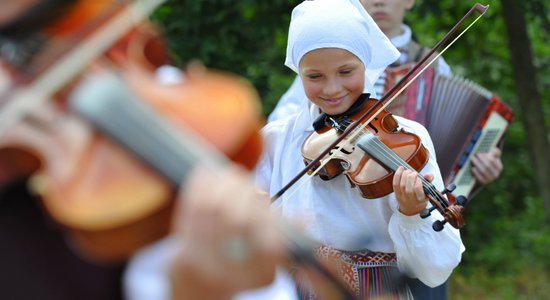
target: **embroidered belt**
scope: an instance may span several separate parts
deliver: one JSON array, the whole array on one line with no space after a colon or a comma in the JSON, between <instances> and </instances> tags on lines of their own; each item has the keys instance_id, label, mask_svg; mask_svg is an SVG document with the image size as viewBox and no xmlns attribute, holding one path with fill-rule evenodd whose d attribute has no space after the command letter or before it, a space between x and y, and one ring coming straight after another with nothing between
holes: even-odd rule
<instances>
[{"instance_id":1,"label":"embroidered belt","mask_svg":"<svg viewBox=\"0 0 550 300\"><path fill-rule=\"evenodd\" d=\"M343 280L343 283L360 299L367 299L382 296L386 299L413 299L408 288L404 285L397 267L397 261L395 253L388 253L368 251L344 251L325 246L321 246L315 250L316 257L323 263L335 265L338 277ZM313 291L307 288L307 279L300 275L297 269L292 272L297 283L300 299L305 299L312 300L317 299Z\"/></svg>"}]
</instances>

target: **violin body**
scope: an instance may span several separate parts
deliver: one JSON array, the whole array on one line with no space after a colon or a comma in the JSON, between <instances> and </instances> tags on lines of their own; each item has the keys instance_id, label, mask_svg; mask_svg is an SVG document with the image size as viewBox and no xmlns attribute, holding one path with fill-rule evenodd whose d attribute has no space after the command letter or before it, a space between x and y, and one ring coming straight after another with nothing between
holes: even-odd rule
<instances>
[{"instance_id":1,"label":"violin body","mask_svg":"<svg viewBox=\"0 0 550 300\"><path fill-rule=\"evenodd\" d=\"M127 257L134 251L166 235L171 227L172 211L177 190L159 173L102 134L87 126L82 128L79 145L81 151L74 153L74 162L65 161L64 168L71 167L72 173L63 175L59 174L49 165L42 168L31 179L42 197L45 208L59 222L67 228L82 253L95 259L119 260ZM208 141L215 148L246 168L252 168L261 152L259 106L251 87L238 78L212 72L197 74L188 73L187 79L181 84L165 86L151 78L129 79L129 85L140 85L136 92L144 102L177 127L190 128ZM61 161L50 157L45 162ZM148 92L158 97L149 98ZM84 121L76 118L75 123Z\"/></svg>"},{"instance_id":2,"label":"violin body","mask_svg":"<svg viewBox=\"0 0 550 300\"><path fill-rule=\"evenodd\" d=\"M323 164L325 165L317 172L322 179L329 180L343 173L349 180L352 186L359 188L364 198L373 199L381 197L393 192L392 180L394 172L370 157L356 147L356 141L361 135L368 134L376 135L379 139L416 170L422 169L428 160L428 151L422 144L419 137L402 129L398 129L398 123L389 111L383 110L356 137L345 139L334 148L328 154L314 169ZM318 129L310 134L302 146L302 153L305 163L308 164L343 133L343 129L333 125ZM358 119L357 118L369 110L378 100L374 99L367 99L360 110L351 116L341 116L336 122L341 125L350 124Z\"/></svg>"}]
</instances>

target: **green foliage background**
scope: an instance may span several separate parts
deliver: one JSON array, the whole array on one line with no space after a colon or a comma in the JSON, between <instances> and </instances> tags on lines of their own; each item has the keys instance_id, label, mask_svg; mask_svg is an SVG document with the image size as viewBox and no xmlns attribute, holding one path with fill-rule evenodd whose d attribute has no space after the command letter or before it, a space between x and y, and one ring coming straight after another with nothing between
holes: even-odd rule
<instances>
[{"instance_id":1,"label":"green foliage background","mask_svg":"<svg viewBox=\"0 0 550 300\"><path fill-rule=\"evenodd\" d=\"M203 62L208 67L231 71L244 77L251 81L260 93L262 99L264 114L268 114L273 108L280 96L293 81L292 72L283 65L286 46L286 39L288 26L290 19L290 12L295 5L294 1L282 0L264 1L244 0L240 1L222 0L170 0L155 13L154 18L161 21L168 37L169 47L176 64L183 66L191 60L197 59Z\"/></svg>"},{"instance_id":2,"label":"green foliage background","mask_svg":"<svg viewBox=\"0 0 550 300\"><path fill-rule=\"evenodd\" d=\"M485 299L550 299L550 286L544 284L549 280L550 255L546 254L550 245L550 229L544 221L545 212L533 178L532 167L520 117L517 113L507 133L503 158L504 172L498 180L484 189L467 208L467 225L462 231L466 251L462 263L451 278L451 299L469 299L476 296ZM291 10L300 1L280 0L265 1L243 0L170 0L156 11L153 18L163 25L174 62L181 67L194 58L200 60L208 67L231 71L249 79L260 93L264 114L268 114L295 77L283 64L286 45L286 37ZM486 15L447 51L444 56L455 72L479 83L497 94L516 111L519 106L515 92L506 34L499 1L487 0L483 5L491 5ZM435 0L417 0L416 6L407 16L406 22L410 24L417 40L427 46L433 45L474 5L475 1ZM538 87L542 97L547 126L550 121L550 94L550 26L548 8L550 0L523 0L537 73Z\"/></svg>"}]
</instances>

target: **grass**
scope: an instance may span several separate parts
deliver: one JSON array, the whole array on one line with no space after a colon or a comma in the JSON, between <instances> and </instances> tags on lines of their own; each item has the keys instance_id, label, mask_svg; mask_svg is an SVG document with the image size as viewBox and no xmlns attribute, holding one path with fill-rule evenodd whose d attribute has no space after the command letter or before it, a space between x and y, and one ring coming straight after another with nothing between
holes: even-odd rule
<instances>
[{"instance_id":1,"label":"grass","mask_svg":"<svg viewBox=\"0 0 550 300\"><path fill-rule=\"evenodd\" d=\"M503 273L497 274L490 274L481 267L477 271L468 273L474 274L466 276L459 270L453 274L450 280L449 293L449 300L468 300L472 299L487 300L527 300L550 299L550 271L537 266L526 266L523 270L516 274Z\"/></svg>"}]
</instances>

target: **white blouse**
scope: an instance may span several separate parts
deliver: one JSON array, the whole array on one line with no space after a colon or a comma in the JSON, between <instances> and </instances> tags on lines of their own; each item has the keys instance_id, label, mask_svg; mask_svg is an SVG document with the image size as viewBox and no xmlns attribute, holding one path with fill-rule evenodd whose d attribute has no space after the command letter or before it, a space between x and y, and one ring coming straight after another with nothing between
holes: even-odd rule
<instances>
[{"instance_id":1,"label":"white blouse","mask_svg":"<svg viewBox=\"0 0 550 300\"><path fill-rule=\"evenodd\" d=\"M398 211L398 203L393 193L379 199L368 199L362 198L357 188L352 188L344 174L326 182L317 176L312 177L305 175L302 179L272 204L273 208L279 211L283 218L291 222L297 222L311 238L333 248L343 250L366 250L396 253L399 268L410 276L418 278L429 286L434 287L443 283L460 261L464 248L458 230L447 224L442 232L436 232L431 228L434 221L443 217L435 210L430 218L422 219L419 215L405 216ZM313 130L312 123L318 110L316 107L307 108L303 107L296 115L269 123L263 129L265 150L256 167L255 174L256 184L272 196L277 192L305 167L300 150L303 142ZM433 173L435 177L433 183L439 190L443 190L443 183L435 157L433 145L426 129L416 122L396 117L401 127L407 131L418 135L429 152L429 161L420 173Z\"/></svg>"}]
</instances>

